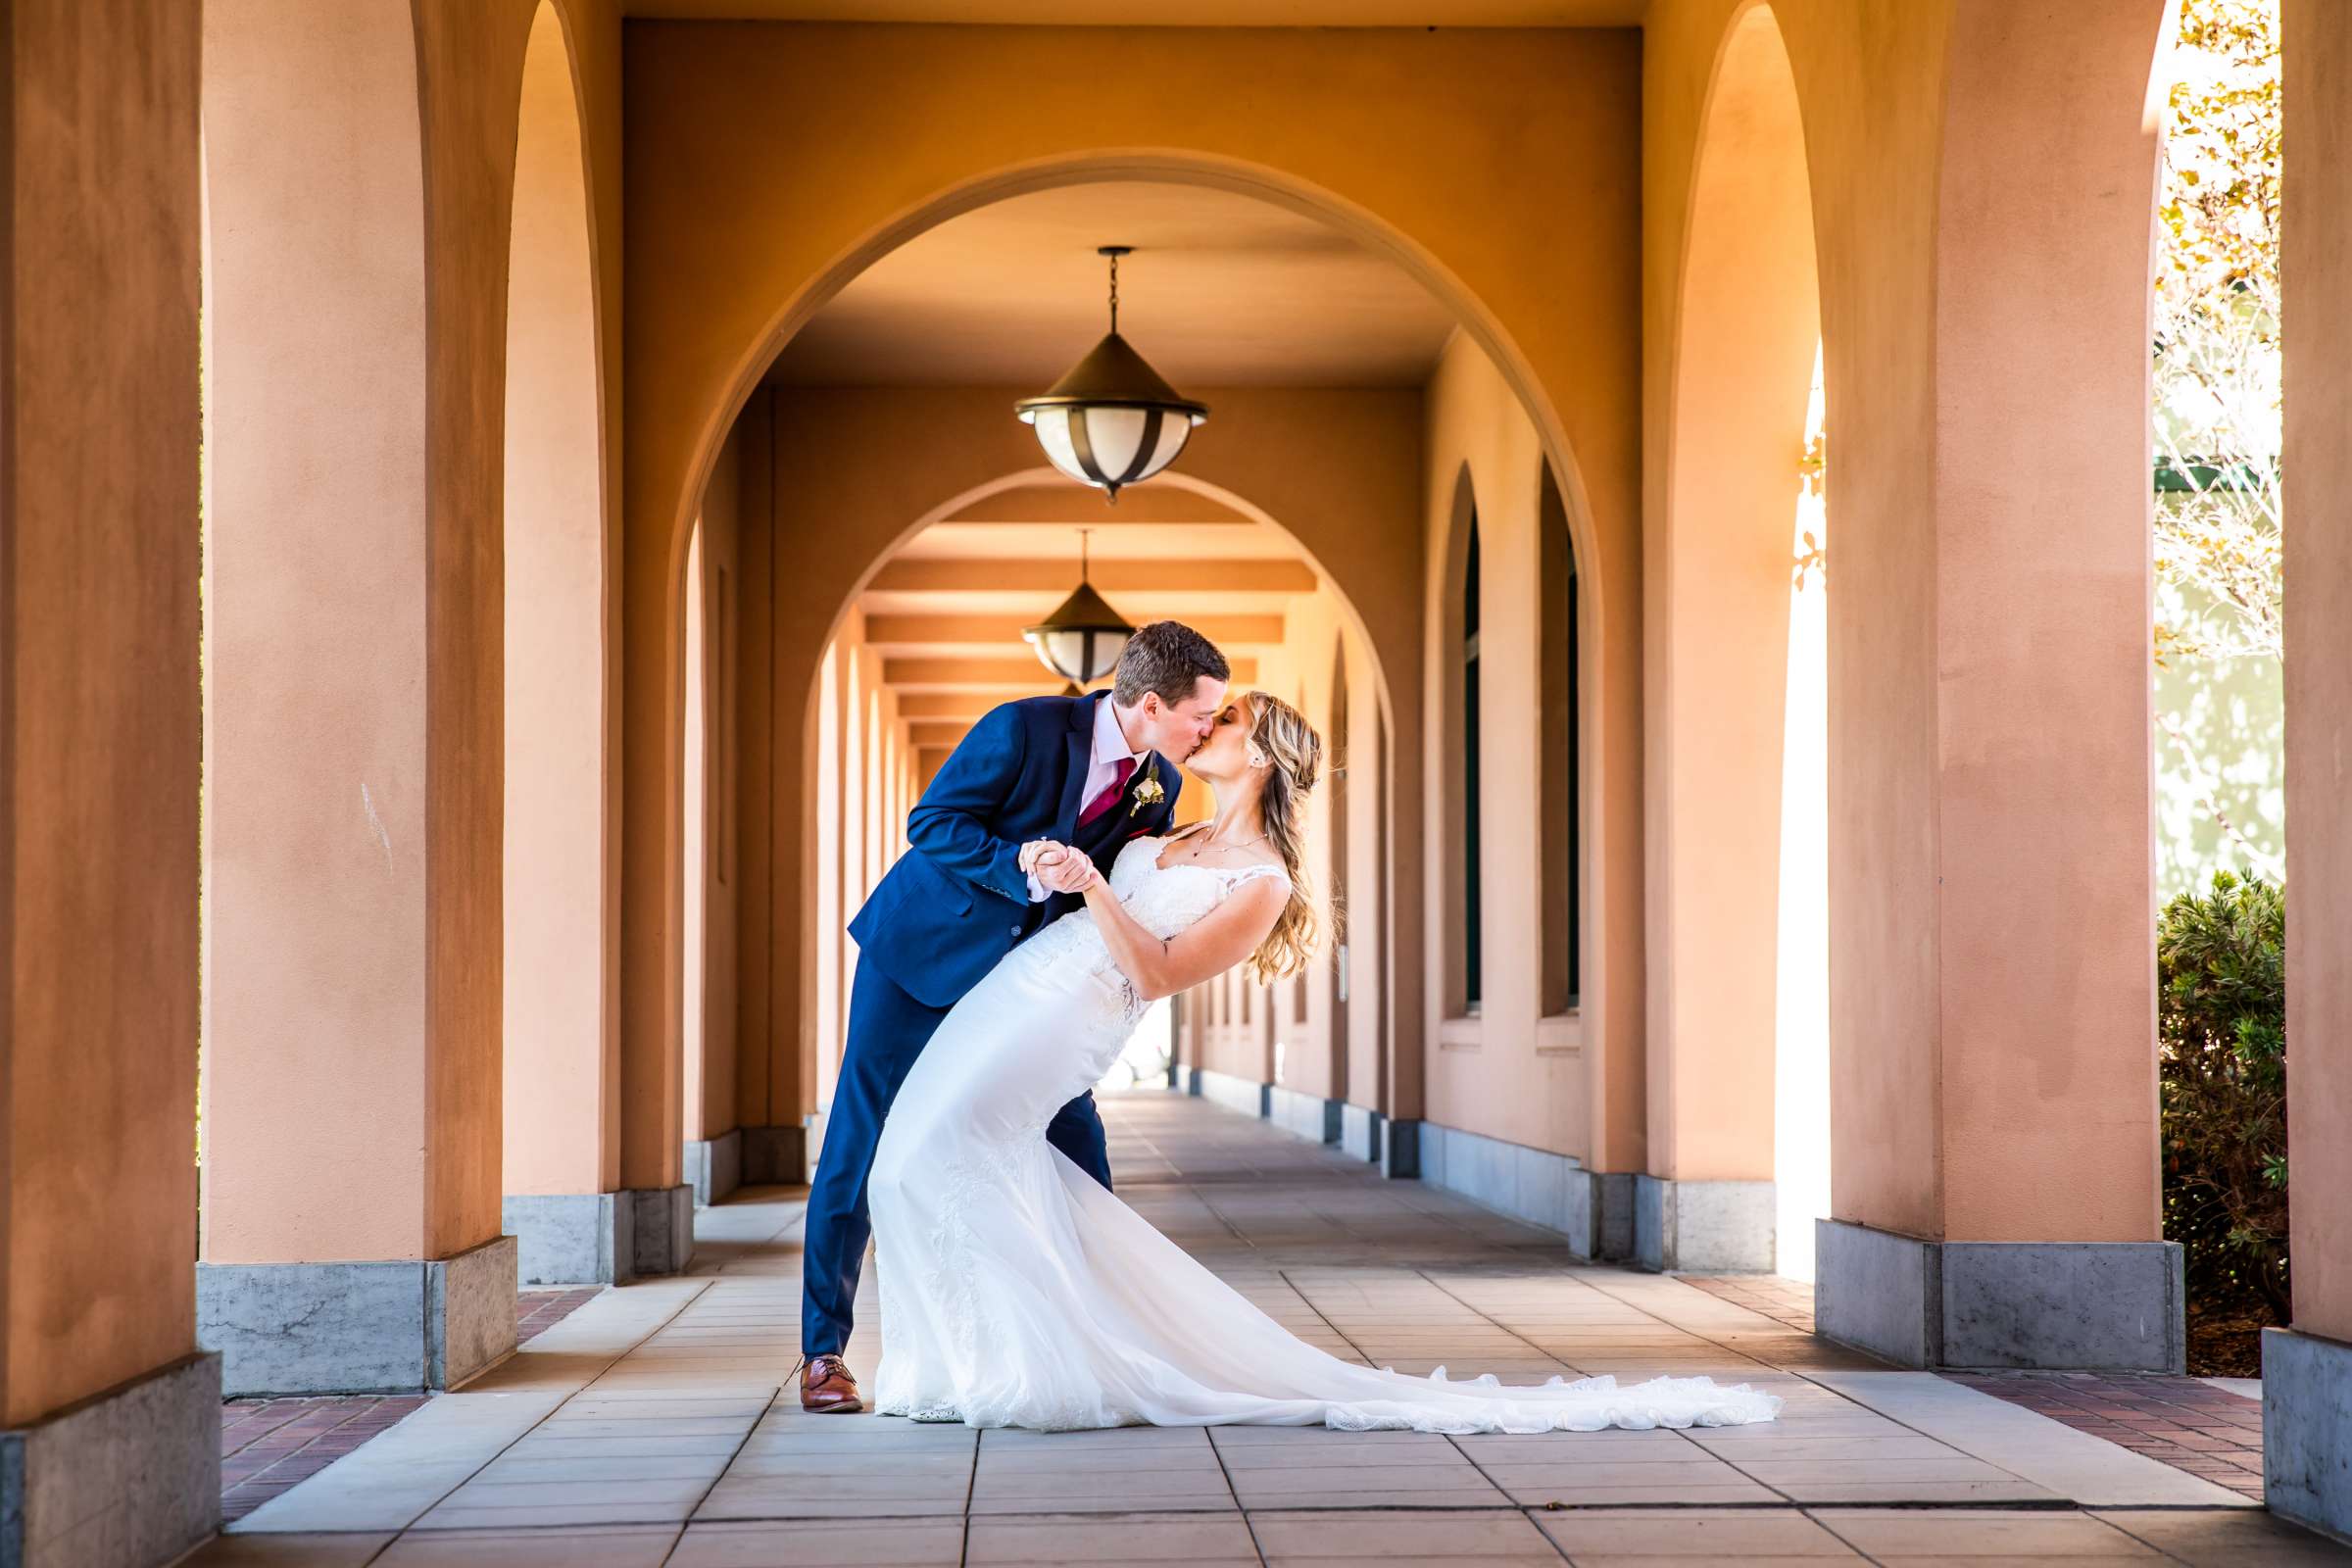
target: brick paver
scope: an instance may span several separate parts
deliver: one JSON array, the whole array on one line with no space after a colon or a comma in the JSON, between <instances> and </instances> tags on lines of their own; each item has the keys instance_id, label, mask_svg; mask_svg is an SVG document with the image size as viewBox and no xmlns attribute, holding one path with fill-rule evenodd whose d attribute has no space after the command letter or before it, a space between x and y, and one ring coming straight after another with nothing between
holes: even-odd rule
<instances>
[{"instance_id":1,"label":"brick paver","mask_svg":"<svg viewBox=\"0 0 2352 1568\"><path fill-rule=\"evenodd\" d=\"M2257 1499L2264 1496L2262 1408L2259 1402L2188 1377L2023 1372L1945 1373L1951 1381L1975 1388Z\"/></svg>"},{"instance_id":2,"label":"brick paver","mask_svg":"<svg viewBox=\"0 0 2352 1568\"><path fill-rule=\"evenodd\" d=\"M222 1510L224 1522L234 1521L356 1448L426 1402L426 1396L333 1396L230 1399L221 1406ZM517 1341L526 1342L595 1297L601 1286L576 1290L528 1292L517 1295Z\"/></svg>"}]
</instances>

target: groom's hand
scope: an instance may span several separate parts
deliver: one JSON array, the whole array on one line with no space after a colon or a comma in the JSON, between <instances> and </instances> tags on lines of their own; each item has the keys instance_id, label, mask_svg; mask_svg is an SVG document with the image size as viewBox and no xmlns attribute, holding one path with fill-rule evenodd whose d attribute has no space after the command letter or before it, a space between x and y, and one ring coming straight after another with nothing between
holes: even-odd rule
<instances>
[{"instance_id":1,"label":"groom's hand","mask_svg":"<svg viewBox=\"0 0 2352 1568\"><path fill-rule=\"evenodd\" d=\"M1067 853L1064 846L1055 841L1042 839L1026 842L1019 851L1018 867L1025 875L1037 873L1041 868L1041 863L1054 859Z\"/></svg>"},{"instance_id":2,"label":"groom's hand","mask_svg":"<svg viewBox=\"0 0 2352 1568\"><path fill-rule=\"evenodd\" d=\"M1038 865L1033 873L1041 884L1054 893L1082 893L1095 879L1097 872L1092 860L1084 854L1056 845L1052 854L1041 858Z\"/></svg>"}]
</instances>

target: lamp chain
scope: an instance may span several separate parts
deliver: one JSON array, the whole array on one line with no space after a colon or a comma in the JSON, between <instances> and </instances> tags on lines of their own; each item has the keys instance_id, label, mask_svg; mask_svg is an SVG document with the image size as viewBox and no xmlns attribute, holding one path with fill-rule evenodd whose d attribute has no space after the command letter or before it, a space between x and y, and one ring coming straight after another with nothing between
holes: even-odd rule
<instances>
[{"instance_id":1,"label":"lamp chain","mask_svg":"<svg viewBox=\"0 0 2352 1568\"><path fill-rule=\"evenodd\" d=\"M1114 335L1117 331L1118 306L1118 255L1114 253L1109 256L1109 307L1110 330Z\"/></svg>"}]
</instances>

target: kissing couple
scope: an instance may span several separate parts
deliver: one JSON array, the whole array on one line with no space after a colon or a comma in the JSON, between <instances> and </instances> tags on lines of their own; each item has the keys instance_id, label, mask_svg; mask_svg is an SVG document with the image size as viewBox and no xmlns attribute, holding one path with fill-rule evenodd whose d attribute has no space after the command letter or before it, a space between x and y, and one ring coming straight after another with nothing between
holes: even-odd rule
<instances>
[{"instance_id":1,"label":"kissing couple","mask_svg":"<svg viewBox=\"0 0 2352 1568\"><path fill-rule=\"evenodd\" d=\"M801 1395L808 1411L858 1412L865 1400L842 1356L869 1233L879 1268L883 1348L874 1400L880 1413L971 1425L1050 1430L1250 1423L1466 1433L1732 1425L1773 1419L1779 1397L1699 1378L1662 1378L1625 1389L1607 1377L1526 1387L1401 1375L1342 1360L1300 1342L1115 1198L1092 1087L1112 1064L1150 1004L1247 964L1260 983L1299 972L1313 956L1321 922L1305 870L1304 808L1322 771L1321 739L1295 708L1262 691L1229 699L1227 660L1193 628L1164 620L1138 629L1122 651L1109 693L1014 701L992 710L955 750L908 815L906 848L848 928L859 946L844 1054L807 1212ZM1172 834L1181 762L1215 792L1214 817Z\"/></svg>"}]
</instances>

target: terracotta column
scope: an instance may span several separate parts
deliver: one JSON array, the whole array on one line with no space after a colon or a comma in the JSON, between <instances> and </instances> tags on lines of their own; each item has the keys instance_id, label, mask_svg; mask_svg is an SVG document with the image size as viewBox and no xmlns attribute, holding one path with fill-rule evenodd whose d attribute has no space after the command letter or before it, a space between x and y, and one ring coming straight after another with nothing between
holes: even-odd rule
<instances>
[{"instance_id":1,"label":"terracotta column","mask_svg":"<svg viewBox=\"0 0 2352 1568\"><path fill-rule=\"evenodd\" d=\"M1831 838L1833 1219L1820 1222L1818 1312L1822 1333L1908 1364L2181 1369L2180 1252L2160 1240L2154 1002L2150 631L2149 244L2158 144L2149 84L2167 7L2159 0L2089 0L2064 7L1987 0L1957 11L1949 45L1941 170L1904 172L1939 180L1933 330L1923 385L1827 383L1832 421L1847 399L1933 410L1926 508L1830 479L1840 529L1831 576ZM1913 460L1872 452L1869 472Z\"/></svg>"},{"instance_id":2,"label":"terracotta column","mask_svg":"<svg viewBox=\"0 0 2352 1568\"><path fill-rule=\"evenodd\" d=\"M618 708L608 672L616 662L618 615L611 579L595 262L585 153L570 45L557 6L536 10L522 62L506 315L503 935L504 1229L516 1237L523 1283L624 1281L634 1273L634 1205L618 1189L619 1064L615 951L618 792L612 772Z\"/></svg>"},{"instance_id":3,"label":"terracotta column","mask_svg":"<svg viewBox=\"0 0 2352 1568\"><path fill-rule=\"evenodd\" d=\"M2287 0L2283 10L2284 111L2293 150L2285 175L2282 273L2290 293L2285 312L2285 466L2294 483L2283 564L2290 592L2285 632L2288 848L2287 985L2293 1328L2266 1333L2263 1356L2266 1495L2274 1512L2352 1537L2352 969L2343 935L2352 924L2352 457L2343 437L2352 424L2352 374L2340 353L2352 324L2352 14L2330 0Z\"/></svg>"},{"instance_id":4,"label":"terracotta column","mask_svg":"<svg viewBox=\"0 0 2352 1568\"><path fill-rule=\"evenodd\" d=\"M482 639L478 540L435 501L428 471L427 265L416 40L407 0L218 0L204 10L209 410L207 530L204 1228L197 1306L203 1343L223 1351L230 1393L414 1389L454 1385L514 1347L517 1250L501 1232L499 700L495 611Z\"/></svg>"},{"instance_id":5,"label":"terracotta column","mask_svg":"<svg viewBox=\"0 0 2352 1568\"><path fill-rule=\"evenodd\" d=\"M1807 405L1820 327L1812 215L1795 86L1772 10L1758 6L1734 26L1704 104L1680 275L1665 419L1653 448L1652 523L1644 535L1647 705L1647 1170L1635 1181L1636 1255L1646 1268L1758 1272L1777 1266L1774 1123L1776 973L1790 560Z\"/></svg>"},{"instance_id":6,"label":"terracotta column","mask_svg":"<svg viewBox=\"0 0 2352 1568\"><path fill-rule=\"evenodd\" d=\"M0 399L0 871L9 966L0 1033L0 1561L37 1565L170 1561L208 1536L218 1523L220 1357L197 1352L191 1273L196 1174L189 1140L197 1058L196 931L199 761L197 550L198 33L194 7L156 7L139 0L39 0L0 15L0 43L10 85L1 139L10 211L0 228L0 319L6 322Z\"/></svg>"}]
</instances>

